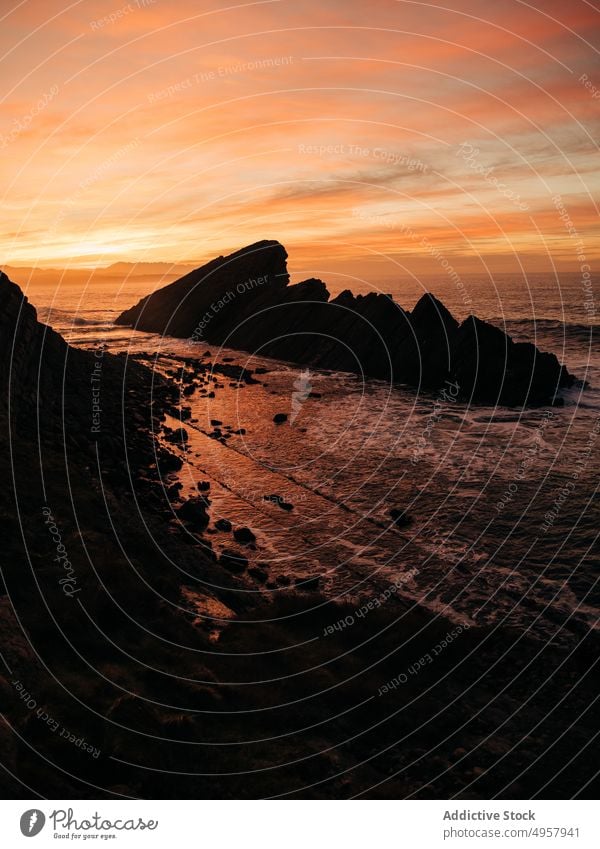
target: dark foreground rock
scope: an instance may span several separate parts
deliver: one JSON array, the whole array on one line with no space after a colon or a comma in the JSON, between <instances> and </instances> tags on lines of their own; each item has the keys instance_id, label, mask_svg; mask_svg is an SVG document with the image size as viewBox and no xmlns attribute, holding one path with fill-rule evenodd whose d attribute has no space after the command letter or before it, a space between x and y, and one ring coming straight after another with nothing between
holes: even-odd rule
<instances>
[{"instance_id":1,"label":"dark foreground rock","mask_svg":"<svg viewBox=\"0 0 600 849\"><path fill-rule=\"evenodd\" d=\"M425 294L410 313L386 295L372 293L362 296L346 290L332 300L324 282L314 278L289 286L285 250L278 242L262 241L211 262L149 296L119 316L115 322L140 329L209 342L318 368L341 370L434 391L450 392L452 396L478 403L512 405L555 403L557 393L575 382L553 353L543 353L530 343L515 343L501 330L471 315L460 325L441 302L430 294Z\"/></svg>"},{"instance_id":2,"label":"dark foreground rock","mask_svg":"<svg viewBox=\"0 0 600 849\"><path fill-rule=\"evenodd\" d=\"M209 520L208 510L210 503L207 498L201 497L199 498L190 498L178 509L177 514L183 521L190 524L194 529L202 531L208 526Z\"/></svg>"}]
</instances>

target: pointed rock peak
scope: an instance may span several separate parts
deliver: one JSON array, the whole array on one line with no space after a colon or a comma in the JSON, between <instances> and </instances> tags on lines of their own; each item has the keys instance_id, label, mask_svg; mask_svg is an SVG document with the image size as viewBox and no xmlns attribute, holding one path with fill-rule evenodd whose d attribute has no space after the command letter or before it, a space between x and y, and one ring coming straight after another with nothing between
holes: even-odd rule
<instances>
[{"instance_id":1,"label":"pointed rock peak","mask_svg":"<svg viewBox=\"0 0 600 849\"><path fill-rule=\"evenodd\" d=\"M415 324L437 323L441 321L446 327L458 328L458 323L444 304L431 293L425 293L419 300L410 314L412 322Z\"/></svg>"},{"instance_id":2,"label":"pointed rock peak","mask_svg":"<svg viewBox=\"0 0 600 849\"><path fill-rule=\"evenodd\" d=\"M228 257L229 259L236 257L273 249L281 250L287 259L288 254L282 244L276 240L260 240L260 241L250 244L232 253Z\"/></svg>"},{"instance_id":3,"label":"pointed rock peak","mask_svg":"<svg viewBox=\"0 0 600 849\"><path fill-rule=\"evenodd\" d=\"M277 267L276 276L281 276L289 279L286 262L288 255L284 247L276 240L262 240L243 247L227 255L220 255L212 259L175 281L195 279L200 274L213 274L222 268L229 269L231 274L236 269L245 267L252 268L258 268L262 266L266 268Z\"/></svg>"},{"instance_id":4,"label":"pointed rock peak","mask_svg":"<svg viewBox=\"0 0 600 849\"><path fill-rule=\"evenodd\" d=\"M344 306L348 306L353 304L355 300L355 296L350 289L344 290L337 296L332 300L332 303L337 305Z\"/></svg>"},{"instance_id":5,"label":"pointed rock peak","mask_svg":"<svg viewBox=\"0 0 600 849\"><path fill-rule=\"evenodd\" d=\"M464 320L460 326L460 335L463 337L471 335L475 336L480 342L493 340L504 344L506 340L512 341L508 335L501 329L471 314Z\"/></svg>"}]
</instances>

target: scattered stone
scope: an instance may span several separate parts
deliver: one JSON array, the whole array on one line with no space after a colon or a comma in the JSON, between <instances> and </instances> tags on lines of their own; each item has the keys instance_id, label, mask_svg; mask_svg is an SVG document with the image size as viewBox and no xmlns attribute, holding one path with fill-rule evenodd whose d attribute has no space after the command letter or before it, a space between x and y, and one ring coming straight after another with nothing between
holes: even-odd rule
<instances>
[{"instance_id":1,"label":"scattered stone","mask_svg":"<svg viewBox=\"0 0 600 849\"><path fill-rule=\"evenodd\" d=\"M237 529L233 532L234 539L241 544L246 545L252 544L256 541L256 537L250 529L246 527L242 527Z\"/></svg>"},{"instance_id":2,"label":"scattered stone","mask_svg":"<svg viewBox=\"0 0 600 849\"><path fill-rule=\"evenodd\" d=\"M288 418L287 414L283 413L277 413L273 418L273 422L276 424L280 424L286 422Z\"/></svg>"},{"instance_id":3,"label":"scattered stone","mask_svg":"<svg viewBox=\"0 0 600 849\"><path fill-rule=\"evenodd\" d=\"M232 531L232 523L228 520L224 518L220 518L215 522L215 526L219 531L228 532Z\"/></svg>"},{"instance_id":4,"label":"scattered stone","mask_svg":"<svg viewBox=\"0 0 600 849\"><path fill-rule=\"evenodd\" d=\"M179 471L183 465L182 461L178 456L167 450L161 447L157 452L157 465L160 472L163 476L171 472Z\"/></svg>"},{"instance_id":5,"label":"scattered stone","mask_svg":"<svg viewBox=\"0 0 600 849\"><path fill-rule=\"evenodd\" d=\"M184 502L182 506L176 511L179 518L188 523L198 530L204 530L207 526L209 522L208 509L210 503L207 498L199 497L191 498Z\"/></svg>"},{"instance_id":6,"label":"scattered stone","mask_svg":"<svg viewBox=\"0 0 600 849\"><path fill-rule=\"evenodd\" d=\"M166 493L167 499L171 502L178 501L180 497L179 491L183 486L179 483L174 483L166 489Z\"/></svg>"},{"instance_id":7,"label":"scattered stone","mask_svg":"<svg viewBox=\"0 0 600 849\"><path fill-rule=\"evenodd\" d=\"M210 482L208 481L201 481L196 484L198 485L197 486L198 490L204 492L210 490L211 486Z\"/></svg>"},{"instance_id":8,"label":"scattered stone","mask_svg":"<svg viewBox=\"0 0 600 849\"><path fill-rule=\"evenodd\" d=\"M172 430L166 428L167 432L165 436L165 440L173 444L180 444L182 445L188 442L189 437L187 431L182 427Z\"/></svg>"}]
</instances>

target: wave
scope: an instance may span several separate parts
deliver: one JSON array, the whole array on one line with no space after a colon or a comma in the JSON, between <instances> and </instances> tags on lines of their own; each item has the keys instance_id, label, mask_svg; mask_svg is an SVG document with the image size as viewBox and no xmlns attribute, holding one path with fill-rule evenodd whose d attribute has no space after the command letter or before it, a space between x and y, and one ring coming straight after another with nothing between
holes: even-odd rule
<instances>
[{"instance_id":1,"label":"wave","mask_svg":"<svg viewBox=\"0 0 600 849\"><path fill-rule=\"evenodd\" d=\"M109 315L118 313L118 310L104 310L100 313L96 310L82 311L75 313L51 307L45 307L37 309L38 320L48 324L54 328L60 327L83 326L91 326L95 327L104 326L112 326L113 322ZM84 318L82 313L90 312L96 318Z\"/></svg>"},{"instance_id":2,"label":"wave","mask_svg":"<svg viewBox=\"0 0 600 849\"><path fill-rule=\"evenodd\" d=\"M596 323L583 324L585 323L565 322L557 319L543 318L519 318L491 317L487 321L508 332L527 331L533 336L540 332L553 333L558 333L569 336L578 335L590 338L596 333L600 333L600 324Z\"/></svg>"}]
</instances>

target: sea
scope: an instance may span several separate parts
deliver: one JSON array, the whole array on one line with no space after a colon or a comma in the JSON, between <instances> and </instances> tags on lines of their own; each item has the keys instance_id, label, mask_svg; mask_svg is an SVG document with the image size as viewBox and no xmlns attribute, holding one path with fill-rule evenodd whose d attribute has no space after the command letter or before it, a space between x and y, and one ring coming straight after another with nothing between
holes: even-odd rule
<instances>
[{"instance_id":1,"label":"sea","mask_svg":"<svg viewBox=\"0 0 600 849\"><path fill-rule=\"evenodd\" d=\"M216 552L236 547L230 534L214 529L220 517L253 531L257 543L243 549L251 565L264 573L261 581L249 581L243 592L269 594L289 592L316 577L325 596L351 602L362 614L384 604L419 603L463 625L500 625L526 632L539 641L574 646L598 626L600 419L600 277L562 274L464 276L459 287L446 276L362 285L362 291L384 291L409 310L426 290L433 293L461 320L471 313L500 327L517 341L529 341L556 355L584 384L563 392L564 406L520 409L466 405L448 392L434 395L342 373L303 369L291 364L115 326L116 315L170 280L139 276L122 280L30 283L16 278L38 311L38 318L58 331L74 346L140 355L147 364L176 380L186 358L206 355L203 362L231 362L262 371L256 384L243 385L217 374L211 378L215 398L196 392L185 399L193 414L184 424L189 438L181 453L185 463L178 477L183 498L194 494L200 481L209 483L211 524L206 535ZM202 579L185 576L191 601ZM399 526L389 516L392 509L405 513L408 522ZM278 412L289 418L278 426L272 419ZM335 283L328 285L333 296L346 286ZM215 440L215 426L229 436Z\"/></svg>"}]
</instances>

